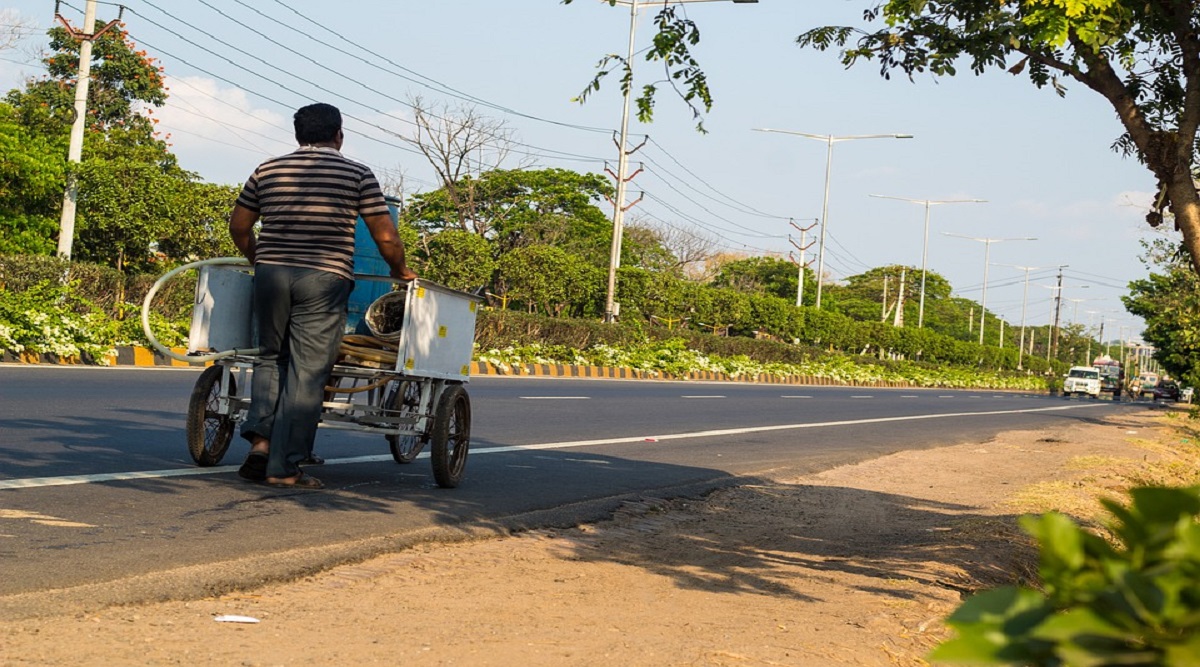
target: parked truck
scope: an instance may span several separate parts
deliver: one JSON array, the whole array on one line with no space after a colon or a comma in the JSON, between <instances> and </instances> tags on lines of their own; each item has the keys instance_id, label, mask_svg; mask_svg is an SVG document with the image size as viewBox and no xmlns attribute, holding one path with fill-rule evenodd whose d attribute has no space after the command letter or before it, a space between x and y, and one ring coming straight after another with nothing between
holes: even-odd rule
<instances>
[{"instance_id":1,"label":"parked truck","mask_svg":"<svg viewBox=\"0 0 1200 667\"><path fill-rule=\"evenodd\" d=\"M1113 395L1113 400L1120 400L1125 386L1125 373L1121 363L1107 355L1102 355L1094 360L1093 365L1099 372L1100 376L1102 393L1109 393Z\"/></svg>"}]
</instances>

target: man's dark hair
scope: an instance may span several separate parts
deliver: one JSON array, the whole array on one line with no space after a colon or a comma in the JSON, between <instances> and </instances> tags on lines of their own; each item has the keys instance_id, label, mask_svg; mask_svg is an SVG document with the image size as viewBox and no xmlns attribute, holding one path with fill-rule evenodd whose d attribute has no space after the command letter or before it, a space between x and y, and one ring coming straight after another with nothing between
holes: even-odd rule
<instances>
[{"instance_id":1,"label":"man's dark hair","mask_svg":"<svg viewBox=\"0 0 1200 667\"><path fill-rule=\"evenodd\" d=\"M304 145L318 143L331 142L335 140L338 131L342 129L342 119L340 111L334 106L324 103L317 103L300 108L294 115L294 128L297 142Z\"/></svg>"}]
</instances>

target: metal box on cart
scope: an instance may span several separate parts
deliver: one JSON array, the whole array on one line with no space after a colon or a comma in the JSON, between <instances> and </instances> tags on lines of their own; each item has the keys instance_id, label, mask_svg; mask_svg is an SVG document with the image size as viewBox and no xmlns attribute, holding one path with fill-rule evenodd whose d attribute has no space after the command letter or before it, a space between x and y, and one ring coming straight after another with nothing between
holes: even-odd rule
<instances>
[{"instance_id":1,"label":"metal box on cart","mask_svg":"<svg viewBox=\"0 0 1200 667\"><path fill-rule=\"evenodd\" d=\"M217 351L253 348L257 341L256 330L253 314L253 280L248 267L227 265L208 265L199 268L188 346L188 354L199 354Z\"/></svg>"},{"instance_id":2,"label":"metal box on cart","mask_svg":"<svg viewBox=\"0 0 1200 667\"><path fill-rule=\"evenodd\" d=\"M470 361L472 357L476 314L480 298L433 283L419 280L400 289L406 292L403 323L397 343L398 355L395 371L402 374L447 380L464 381L468 378Z\"/></svg>"}]
</instances>

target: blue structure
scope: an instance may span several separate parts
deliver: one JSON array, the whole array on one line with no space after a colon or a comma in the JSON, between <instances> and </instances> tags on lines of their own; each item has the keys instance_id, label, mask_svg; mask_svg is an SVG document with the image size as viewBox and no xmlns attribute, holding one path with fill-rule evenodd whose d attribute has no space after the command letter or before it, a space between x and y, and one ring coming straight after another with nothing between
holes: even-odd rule
<instances>
[{"instance_id":1,"label":"blue structure","mask_svg":"<svg viewBox=\"0 0 1200 667\"><path fill-rule=\"evenodd\" d=\"M392 283L358 280L349 298L346 328L347 333L359 332L368 334L362 321L369 306L377 299L393 289ZM391 270L381 256L369 231L364 220L359 216L356 225L354 263L354 274L388 276ZM397 218L399 212L394 202L389 200L387 204L394 222Z\"/></svg>"}]
</instances>

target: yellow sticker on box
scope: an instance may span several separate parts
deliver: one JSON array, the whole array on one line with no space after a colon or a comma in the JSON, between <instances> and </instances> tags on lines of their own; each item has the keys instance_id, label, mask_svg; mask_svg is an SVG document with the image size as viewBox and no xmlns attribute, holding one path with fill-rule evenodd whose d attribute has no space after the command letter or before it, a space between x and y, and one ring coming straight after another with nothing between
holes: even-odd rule
<instances>
[{"instance_id":1,"label":"yellow sticker on box","mask_svg":"<svg viewBox=\"0 0 1200 667\"><path fill-rule=\"evenodd\" d=\"M476 302L472 301L473 302L469 302L469 311L471 312L475 312L477 306Z\"/></svg>"},{"instance_id":2,"label":"yellow sticker on box","mask_svg":"<svg viewBox=\"0 0 1200 667\"><path fill-rule=\"evenodd\" d=\"M417 292L417 298L424 298L425 294L425 288L423 287L418 287Z\"/></svg>"},{"instance_id":3,"label":"yellow sticker on box","mask_svg":"<svg viewBox=\"0 0 1200 667\"><path fill-rule=\"evenodd\" d=\"M412 358L408 358L405 363L405 368L408 370L412 370L415 365L415 360Z\"/></svg>"},{"instance_id":4,"label":"yellow sticker on box","mask_svg":"<svg viewBox=\"0 0 1200 667\"><path fill-rule=\"evenodd\" d=\"M445 338L447 334L447 330L446 326L442 325L443 326L439 326L438 333L438 337Z\"/></svg>"},{"instance_id":5,"label":"yellow sticker on box","mask_svg":"<svg viewBox=\"0 0 1200 667\"><path fill-rule=\"evenodd\" d=\"M461 369L460 374L465 376L469 374L469 366L466 364L464 364Z\"/></svg>"}]
</instances>

